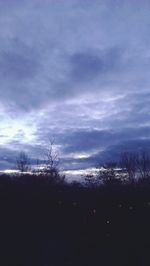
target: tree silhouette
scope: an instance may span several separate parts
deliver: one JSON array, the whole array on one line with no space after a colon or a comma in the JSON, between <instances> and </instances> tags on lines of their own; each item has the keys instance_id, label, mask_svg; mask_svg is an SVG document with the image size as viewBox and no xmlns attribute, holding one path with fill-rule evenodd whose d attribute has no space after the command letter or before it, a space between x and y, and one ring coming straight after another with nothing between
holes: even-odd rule
<instances>
[{"instance_id":1,"label":"tree silhouette","mask_svg":"<svg viewBox=\"0 0 150 266\"><path fill-rule=\"evenodd\" d=\"M133 182L135 179L135 177L137 169L137 155L135 153L129 152L125 152L123 153L122 153L120 161L120 165L123 169L128 174L128 178L130 182Z\"/></svg>"},{"instance_id":2,"label":"tree silhouette","mask_svg":"<svg viewBox=\"0 0 150 266\"><path fill-rule=\"evenodd\" d=\"M61 182L63 183L65 179L65 175L61 175L59 169L58 164L59 166L59 158L58 153L55 149L54 144L54 140L49 140L49 143L46 150L45 155L46 159L45 160L45 167L43 169L43 173L48 176L49 182L55 183L59 183Z\"/></svg>"},{"instance_id":3,"label":"tree silhouette","mask_svg":"<svg viewBox=\"0 0 150 266\"><path fill-rule=\"evenodd\" d=\"M27 172L30 168L30 160L27 154L23 151L21 151L16 159L16 161L17 169L21 172Z\"/></svg>"},{"instance_id":4,"label":"tree silhouette","mask_svg":"<svg viewBox=\"0 0 150 266\"><path fill-rule=\"evenodd\" d=\"M143 151L143 152L138 153L136 156L136 165L137 171L139 174L141 178L146 179L150 177L150 155L147 153Z\"/></svg>"}]
</instances>

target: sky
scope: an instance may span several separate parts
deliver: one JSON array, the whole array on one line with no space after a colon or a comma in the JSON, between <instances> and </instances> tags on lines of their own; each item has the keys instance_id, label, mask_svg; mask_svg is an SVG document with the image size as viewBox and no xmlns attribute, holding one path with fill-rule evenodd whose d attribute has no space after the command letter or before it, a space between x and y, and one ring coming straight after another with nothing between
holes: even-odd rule
<instances>
[{"instance_id":1,"label":"sky","mask_svg":"<svg viewBox=\"0 0 150 266\"><path fill-rule=\"evenodd\" d=\"M45 151L48 146L49 140L54 139L54 147L58 153L64 169L80 169L92 166L107 160L115 160L123 151L148 150L150 146L150 0L30 0L0 0L0 169L6 169L14 167L15 159L18 153L23 150L33 159L43 158Z\"/></svg>"}]
</instances>

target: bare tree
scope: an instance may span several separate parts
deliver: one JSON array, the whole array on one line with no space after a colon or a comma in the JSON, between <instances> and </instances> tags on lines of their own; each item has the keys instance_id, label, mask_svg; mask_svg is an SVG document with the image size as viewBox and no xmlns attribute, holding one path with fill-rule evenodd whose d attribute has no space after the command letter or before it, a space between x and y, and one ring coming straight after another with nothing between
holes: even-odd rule
<instances>
[{"instance_id":1,"label":"bare tree","mask_svg":"<svg viewBox=\"0 0 150 266\"><path fill-rule=\"evenodd\" d=\"M137 157L135 153L128 152L124 152L121 156L120 164L124 171L125 170L127 172L129 180L132 182L134 181L137 169Z\"/></svg>"},{"instance_id":2,"label":"bare tree","mask_svg":"<svg viewBox=\"0 0 150 266\"><path fill-rule=\"evenodd\" d=\"M30 161L28 155L23 151L21 151L16 159L16 161L17 169L21 171L22 172L27 172L29 170L30 166Z\"/></svg>"},{"instance_id":3,"label":"bare tree","mask_svg":"<svg viewBox=\"0 0 150 266\"><path fill-rule=\"evenodd\" d=\"M61 175L59 169L59 158L58 153L54 147L54 140L49 140L49 142L48 146L46 150L45 157L46 157L45 162L45 166L43 170L44 174L45 174L49 177L49 181L56 182L64 182L65 176L66 175Z\"/></svg>"},{"instance_id":4,"label":"bare tree","mask_svg":"<svg viewBox=\"0 0 150 266\"><path fill-rule=\"evenodd\" d=\"M136 165L137 171L140 175L141 178L146 179L150 177L150 155L147 153L143 151L143 152L138 153L136 156Z\"/></svg>"},{"instance_id":5,"label":"bare tree","mask_svg":"<svg viewBox=\"0 0 150 266\"><path fill-rule=\"evenodd\" d=\"M54 148L54 140L49 140L49 143L45 153L45 157L46 157L45 161L45 165L46 165L44 169L44 171L52 174L55 174L58 170L59 161L58 154Z\"/></svg>"}]
</instances>

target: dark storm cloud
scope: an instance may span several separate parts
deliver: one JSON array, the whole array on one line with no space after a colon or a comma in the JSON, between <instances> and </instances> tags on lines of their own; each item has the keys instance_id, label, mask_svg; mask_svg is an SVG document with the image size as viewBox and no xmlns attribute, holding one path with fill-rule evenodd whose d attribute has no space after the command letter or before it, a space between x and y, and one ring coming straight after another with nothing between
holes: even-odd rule
<instances>
[{"instance_id":1,"label":"dark storm cloud","mask_svg":"<svg viewBox=\"0 0 150 266\"><path fill-rule=\"evenodd\" d=\"M135 153L142 152L144 151L149 153L150 151L149 147L150 145L150 140L141 140L133 139L133 140L122 142L119 143L115 145L110 146L109 148L102 152L97 152L96 154L92 155L87 158L77 159L70 161L70 165L73 162L75 166L74 168L76 169L80 169L80 168L85 166L85 168L92 167L96 167L104 164L111 161L119 163L122 155L125 152L130 152Z\"/></svg>"},{"instance_id":2,"label":"dark storm cloud","mask_svg":"<svg viewBox=\"0 0 150 266\"><path fill-rule=\"evenodd\" d=\"M22 6L16 0L11 12L8 5L10 1L6 1L6 3L1 5L5 6L5 14L2 13L2 33L0 49L1 89L1 99L13 105L15 109L21 112L32 110L43 107L46 104L51 104L74 97L91 90L87 85L88 80L96 91L97 87L92 83L92 79L100 74L106 74L110 71L113 71L116 64L120 65L120 57L121 59L120 47L116 48L112 47L99 49L95 48L93 44L86 48L81 48L84 42L84 38L77 44L76 34L73 34L72 31L78 22L76 21L79 17L79 26L82 19L82 14L87 20L89 13L89 7L92 7L92 16L96 10L94 10L95 4L91 6L89 1L87 1L87 13L84 2L70 1L64 5L56 3L53 1L47 1L43 5L40 0L36 3L27 1L22 1ZM82 35L82 30L85 31L85 36L88 37L90 42L90 37L83 24L83 29L78 29L78 35ZM67 12L73 12L73 6L75 11L74 16ZM75 46L70 39L71 35L74 40ZM50 7L53 3L53 13ZM65 12L60 14L60 10ZM79 84L75 85L75 80ZM63 18L66 13L66 19ZM108 79L106 75L105 79Z\"/></svg>"},{"instance_id":3,"label":"dark storm cloud","mask_svg":"<svg viewBox=\"0 0 150 266\"><path fill-rule=\"evenodd\" d=\"M110 143L107 139L108 136L106 132L106 139L103 143L103 139L99 139L95 140L95 152L92 156L91 154L90 156L91 148L93 149L89 143L89 146L87 141L87 145L85 150L83 141L81 149L80 151L85 152L88 148L89 156L88 155L87 158L72 159L68 160L68 159L63 162L73 166L73 169L78 169L90 167L95 167L100 164L101 165L105 163L105 162L114 161L119 162L123 153L126 152L134 152L136 153L140 151L150 152L150 141L149 137L150 133L150 128L143 128L138 133L134 131L132 133L132 129L128 130L130 131L129 135L124 133L116 134L112 135L110 134L111 139ZM69 149L67 147L67 152L76 152L76 150L74 146L70 146ZM104 146L102 145L106 146L104 150L100 149ZM112 142L113 137L115 138ZM128 135L128 141L127 139L126 141L127 137ZM135 135L133 134L136 133ZM94 133L93 136L94 138Z\"/></svg>"},{"instance_id":4,"label":"dark storm cloud","mask_svg":"<svg viewBox=\"0 0 150 266\"><path fill-rule=\"evenodd\" d=\"M103 130L99 131L97 130L77 131L67 135L66 139L67 145L65 146L64 144L64 148L65 152L87 152L102 150L107 148L118 143L123 142L127 140L130 142L132 140L136 140L140 142L140 139L144 138L149 140L150 132L150 127L143 127L136 129L137 128L132 128L128 127L130 128L123 128L119 130L115 131L116 130Z\"/></svg>"},{"instance_id":5,"label":"dark storm cloud","mask_svg":"<svg viewBox=\"0 0 150 266\"><path fill-rule=\"evenodd\" d=\"M136 153L145 151L145 152L149 153L150 151L150 139L131 139L133 140L128 140L121 142L116 145L113 145L109 147L110 148L106 150L102 153L98 153L97 155L90 158L91 161L100 162L98 163L103 163L107 161L114 161L119 162L121 157L124 152L131 152Z\"/></svg>"},{"instance_id":6,"label":"dark storm cloud","mask_svg":"<svg viewBox=\"0 0 150 266\"><path fill-rule=\"evenodd\" d=\"M73 55L72 54L71 60L72 68L71 75L73 79L74 80L78 82L86 81L87 82L92 79L95 78L100 75L114 70L114 69L117 64L121 64L120 52L119 49L112 48L107 51L99 52L99 54L90 53L90 51L77 53Z\"/></svg>"},{"instance_id":7,"label":"dark storm cloud","mask_svg":"<svg viewBox=\"0 0 150 266\"><path fill-rule=\"evenodd\" d=\"M1 88L0 93L1 103L12 113L18 113L23 111L27 111L31 109L36 107L39 102L38 97L36 99L37 91L31 85L31 83L41 70L40 67L40 57L38 53L34 49L34 48L27 45L18 39L14 39L10 41L8 46L4 47L0 47L0 70Z\"/></svg>"},{"instance_id":8,"label":"dark storm cloud","mask_svg":"<svg viewBox=\"0 0 150 266\"><path fill-rule=\"evenodd\" d=\"M16 45L17 49L17 51L5 51L1 52L0 57L0 65L1 73L0 71L1 78L2 78L10 79L10 81L15 80L15 81L18 80L18 81L27 79L32 78L37 74L38 64L36 57L34 57L32 49L25 47L23 47L22 51L18 51L18 45Z\"/></svg>"},{"instance_id":9,"label":"dark storm cloud","mask_svg":"<svg viewBox=\"0 0 150 266\"><path fill-rule=\"evenodd\" d=\"M100 131L90 130L88 131L78 131L74 132L66 137L67 139L67 144L66 148L64 145L64 148L65 152L81 152L85 151L90 152L90 151L99 149L103 147L109 143L109 138L113 137L112 136L112 133L107 131Z\"/></svg>"}]
</instances>

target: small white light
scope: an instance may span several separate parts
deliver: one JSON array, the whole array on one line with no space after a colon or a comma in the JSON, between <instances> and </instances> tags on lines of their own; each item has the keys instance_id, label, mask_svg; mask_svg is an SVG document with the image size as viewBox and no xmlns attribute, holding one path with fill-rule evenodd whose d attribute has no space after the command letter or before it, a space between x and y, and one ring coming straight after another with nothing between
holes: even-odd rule
<instances>
[{"instance_id":1,"label":"small white light","mask_svg":"<svg viewBox=\"0 0 150 266\"><path fill-rule=\"evenodd\" d=\"M96 209L93 209L93 214L96 214Z\"/></svg>"},{"instance_id":2,"label":"small white light","mask_svg":"<svg viewBox=\"0 0 150 266\"><path fill-rule=\"evenodd\" d=\"M129 210L133 210L133 207L131 206L130 205Z\"/></svg>"}]
</instances>

